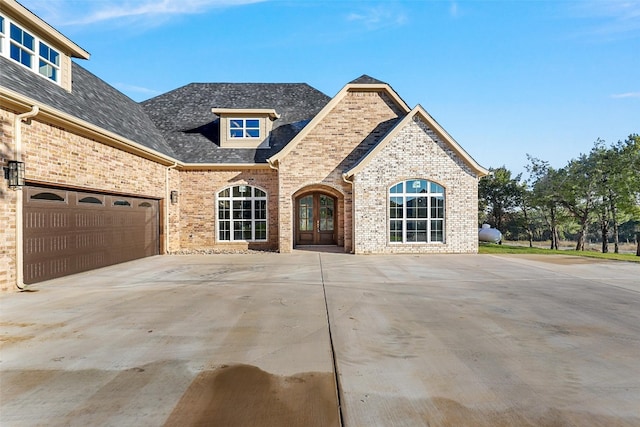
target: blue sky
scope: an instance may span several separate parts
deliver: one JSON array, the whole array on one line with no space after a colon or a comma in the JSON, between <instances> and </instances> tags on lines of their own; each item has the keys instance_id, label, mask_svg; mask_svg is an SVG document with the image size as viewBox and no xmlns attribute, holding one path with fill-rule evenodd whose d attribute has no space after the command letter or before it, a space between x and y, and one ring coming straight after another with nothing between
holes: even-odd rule
<instances>
[{"instance_id":1,"label":"blue sky","mask_svg":"<svg viewBox=\"0 0 640 427\"><path fill-rule=\"evenodd\" d=\"M506 166L516 173L524 171L527 153L560 167L583 152L588 152L598 137L611 144L640 131L640 0L521 1L429 0L392 0L382 1L352 0L296 0L19 0L24 5L92 54L90 60L79 63L138 102L192 82L305 82L333 97L345 84L365 73L390 84L410 106L421 105L484 167Z\"/></svg>"}]
</instances>

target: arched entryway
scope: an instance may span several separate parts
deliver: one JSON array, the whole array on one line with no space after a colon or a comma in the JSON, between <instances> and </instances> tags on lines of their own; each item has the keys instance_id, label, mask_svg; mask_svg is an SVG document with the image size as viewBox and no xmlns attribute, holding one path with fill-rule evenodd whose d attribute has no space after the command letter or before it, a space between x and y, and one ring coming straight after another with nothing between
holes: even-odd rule
<instances>
[{"instance_id":1,"label":"arched entryway","mask_svg":"<svg viewBox=\"0 0 640 427\"><path fill-rule=\"evenodd\" d=\"M338 241L338 202L337 198L325 192L320 191L304 192L295 198L295 233L294 240L296 246L301 245L336 245Z\"/></svg>"}]
</instances>

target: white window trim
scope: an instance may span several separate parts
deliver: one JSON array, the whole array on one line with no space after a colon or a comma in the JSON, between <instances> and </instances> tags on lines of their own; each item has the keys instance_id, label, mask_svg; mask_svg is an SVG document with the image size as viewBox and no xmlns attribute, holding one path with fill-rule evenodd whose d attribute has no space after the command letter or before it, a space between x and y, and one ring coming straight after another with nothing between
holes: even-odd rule
<instances>
[{"instance_id":1,"label":"white window trim","mask_svg":"<svg viewBox=\"0 0 640 427\"><path fill-rule=\"evenodd\" d=\"M227 138L234 141L239 140L257 140L263 137L263 118L255 117L229 117L228 119L229 121ZM231 128L231 121L242 121L243 125L241 128ZM258 122L258 127L247 127L247 121L254 120ZM258 130L258 136L247 136L247 130ZM232 133L233 130L242 130L243 136L241 137L233 136Z\"/></svg>"},{"instance_id":2,"label":"white window trim","mask_svg":"<svg viewBox=\"0 0 640 427\"><path fill-rule=\"evenodd\" d=\"M27 29L23 26L14 21L4 14L0 14L4 19L4 33L0 34L0 55L21 66L32 71L37 75L45 79L58 85L61 85L61 65L56 66L47 59L40 56L40 42L45 43L49 48L57 53L60 61L62 64L62 54L59 50L52 47L50 43L41 40L34 32ZM10 33L11 25L14 25L22 31L30 35L34 40L34 49L32 50L21 44L15 43L20 48L28 52L31 56L31 68L11 58L11 46L15 42L12 42ZM40 60L53 67L57 70L56 79L52 79L40 72L39 68Z\"/></svg>"},{"instance_id":3,"label":"white window trim","mask_svg":"<svg viewBox=\"0 0 640 427\"><path fill-rule=\"evenodd\" d=\"M255 185L243 184L236 184L223 188L216 192L215 209L216 222L215 241L219 243L254 243L258 243L268 242L269 234L269 225L268 192L264 189ZM251 208L252 216L251 220L252 226L252 239L248 240L244 239L235 239L234 232L233 201L251 201ZM255 192L253 190L251 196L247 197L241 197L233 196L233 187L244 186L259 190L265 193L265 196L254 196ZM230 219L220 219L219 214L219 201L229 201L230 209ZM265 219L255 219L255 201L265 201ZM220 222L227 221L230 223L229 240L224 240L220 238ZM257 221L265 221L265 239L255 239L256 225ZM219 196L224 190L229 190L230 197Z\"/></svg>"},{"instance_id":4,"label":"white window trim","mask_svg":"<svg viewBox=\"0 0 640 427\"><path fill-rule=\"evenodd\" d=\"M0 25L0 54L1 56L5 56L5 52L7 51L6 42L5 44L6 38L6 29L8 20L7 19L4 15L0 14L0 15L3 19L2 25Z\"/></svg>"},{"instance_id":5,"label":"white window trim","mask_svg":"<svg viewBox=\"0 0 640 427\"><path fill-rule=\"evenodd\" d=\"M387 243L391 245L442 245L446 243L447 236L446 229L446 188L437 182L422 178L410 178L393 184L387 188ZM427 218L415 218L418 220L425 220L427 223L427 231L426 229L427 241L418 242L406 240L407 234L407 220L414 220L414 218L407 218L406 196L415 197L425 197L427 201L427 210L428 214ZM431 218L431 197L442 196L444 204L443 208L444 212L442 220L442 227L443 237L442 241L431 241L431 220L441 218ZM401 197L404 199L403 208L403 214L402 218L391 218L391 209L390 202L392 197ZM428 193L410 193L406 192L406 186L408 181L427 181ZM391 241L390 233L391 229L391 221L398 221L402 221L402 241ZM443 192L431 193L431 182L443 188ZM403 193L391 193L392 188L401 183L403 184Z\"/></svg>"}]
</instances>

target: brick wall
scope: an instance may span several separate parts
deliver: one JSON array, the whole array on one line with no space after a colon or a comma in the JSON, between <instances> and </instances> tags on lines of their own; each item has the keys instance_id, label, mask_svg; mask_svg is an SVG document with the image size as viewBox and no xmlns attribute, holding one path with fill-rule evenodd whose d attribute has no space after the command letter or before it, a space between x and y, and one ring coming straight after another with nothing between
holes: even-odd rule
<instances>
[{"instance_id":1,"label":"brick wall","mask_svg":"<svg viewBox=\"0 0 640 427\"><path fill-rule=\"evenodd\" d=\"M359 91L355 88L347 92L345 96L299 144L280 161L279 171L280 177L279 183L280 191L279 205L280 209L280 233L279 248L281 252L289 252L293 249L295 228L294 198L308 190L321 190L338 197L338 244L344 246L346 252L350 252L353 246L351 224L352 204L351 185L343 181L342 174L366 153L368 149L384 135L403 112L396 106L384 91Z\"/></svg>"},{"instance_id":2,"label":"brick wall","mask_svg":"<svg viewBox=\"0 0 640 427\"><path fill-rule=\"evenodd\" d=\"M4 177L4 170L0 180L0 291L5 291L12 287L15 282L16 242L16 204L17 194L15 190L10 190ZM14 159L13 130L13 113L0 108L0 167L6 166L6 161Z\"/></svg>"},{"instance_id":3,"label":"brick wall","mask_svg":"<svg viewBox=\"0 0 640 427\"><path fill-rule=\"evenodd\" d=\"M37 116L28 123L22 122L22 159L25 163L25 179L54 185L110 192L124 193L161 199L165 198L166 167L61 128L39 121ZM7 189L5 179L0 185L0 276L0 290L14 289L16 277L16 244L15 237L17 192ZM15 112L0 108L2 130L0 137L3 158L14 159L14 127ZM176 208L169 205L169 217ZM177 178L179 172L172 172L171 177Z\"/></svg>"},{"instance_id":4,"label":"brick wall","mask_svg":"<svg viewBox=\"0 0 640 427\"><path fill-rule=\"evenodd\" d=\"M395 136L354 178L355 220L355 253L476 253L478 248L477 229L477 177L461 158L446 144L418 117L398 132ZM442 185L445 189L445 243L413 244L390 244L388 234L388 191L391 186L402 181L417 178L426 179Z\"/></svg>"},{"instance_id":5,"label":"brick wall","mask_svg":"<svg viewBox=\"0 0 640 427\"><path fill-rule=\"evenodd\" d=\"M277 172L272 169L254 169L250 170L226 170L184 171L180 172L179 227L180 231L179 246L182 251L215 249L220 250L231 249L263 249L276 250L278 243L278 185ZM267 192L267 232L267 242L244 243L240 242L217 242L216 213L216 194L224 189L231 186L244 184L257 187Z\"/></svg>"},{"instance_id":6,"label":"brick wall","mask_svg":"<svg viewBox=\"0 0 640 427\"><path fill-rule=\"evenodd\" d=\"M22 123L23 162L25 162L26 178L61 185L66 185L112 192L120 192L159 198L165 198L165 166L139 157L71 132L59 127L40 122L35 118L30 124Z\"/></svg>"}]
</instances>

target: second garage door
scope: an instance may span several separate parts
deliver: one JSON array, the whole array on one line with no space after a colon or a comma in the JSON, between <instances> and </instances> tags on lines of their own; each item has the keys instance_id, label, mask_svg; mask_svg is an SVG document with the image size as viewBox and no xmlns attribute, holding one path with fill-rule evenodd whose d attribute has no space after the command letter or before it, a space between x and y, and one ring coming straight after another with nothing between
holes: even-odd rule
<instances>
[{"instance_id":1,"label":"second garage door","mask_svg":"<svg viewBox=\"0 0 640 427\"><path fill-rule=\"evenodd\" d=\"M24 282L29 284L131 260L159 254L159 204L157 200L135 197L131 197L38 187L26 187L24 191Z\"/></svg>"}]
</instances>

